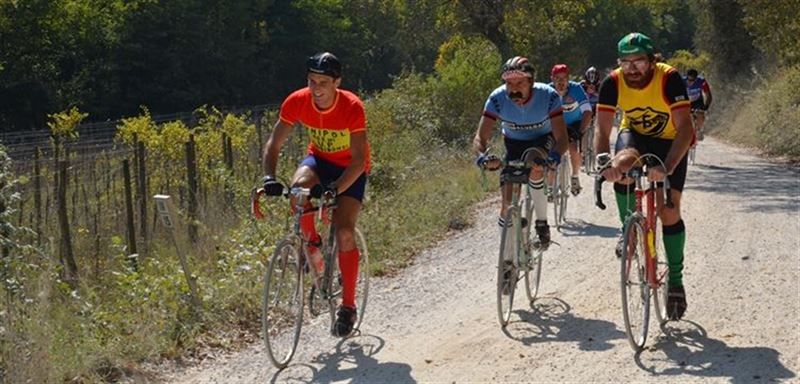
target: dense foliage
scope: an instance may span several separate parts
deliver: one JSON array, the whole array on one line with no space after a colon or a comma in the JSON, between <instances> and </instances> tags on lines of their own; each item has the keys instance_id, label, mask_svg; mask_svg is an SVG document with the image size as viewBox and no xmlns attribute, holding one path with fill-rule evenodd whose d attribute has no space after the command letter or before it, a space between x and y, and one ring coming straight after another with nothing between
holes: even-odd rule
<instances>
[{"instance_id":1,"label":"dense foliage","mask_svg":"<svg viewBox=\"0 0 800 384\"><path fill-rule=\"evenodd\" d=\"M651 34L666 52L690 46L695 24L686 1L642 0L623 2L608 0L574 1L435 1L361 0L357 1L193 0L112 0L10 0L0 2L0 130L45 129L46 115L76 106L89 114L92 121L135 115L144 104L154 115L191 110L206 103L219 106L277 104L289 92L302 84L304 58L319 50L331 50L345 62L344 87L370 92L390 87L392 78L405 70L432 74L440 46L454 36L482 36L496 47L501 55L489 65L499 66L501 58L519 54L530 56L537 65L540 81L548 80L548 69L557 61L569 63L578 72L590 65L606 69L614 64L614 45L617 39L632 28Z\"/></svg>"}]
</instances>

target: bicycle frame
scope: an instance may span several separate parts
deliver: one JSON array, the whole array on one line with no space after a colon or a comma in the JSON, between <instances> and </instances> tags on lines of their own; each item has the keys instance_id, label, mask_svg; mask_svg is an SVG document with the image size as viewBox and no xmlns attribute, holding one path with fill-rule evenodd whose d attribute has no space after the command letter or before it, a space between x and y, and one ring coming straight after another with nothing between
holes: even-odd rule
<instances>
[{"instance_id":1,"label":"bicycle frame","mask_svg":"<svg viewBox=\"0 0 800 384\"><path fill-rule=\"evenodd\" d=\"M295 197L294 210L294 222L292 226L292 238L297 244L303 257L305 266L307 266L312 277L313 283L317 288L318 296L323 300L331 300L342 292L329 292L327 287L331 284L327 284L333 273L333 245L335 241L335 228L332 223L332 216L336 207L335 200L325 199L319 207L311 206L306 208L312 191L308 188L293 187L281 193L286 198ZM318 212L317 220L330 225L326 242L321 249L325 267L322 276L317 276L317 270L310 265L310 256L307 251L310 242L302 234L300 223L302 216L311 212ZM258 219L265 218L260 208L259 197L264 194L263 189L256 189L252 198L252 213Z\"/></svg>"},{"instance_id":2,"label":"bicycle frame","mask_svg":"<svg viewBox=\"0 0 800 384\"><path fill-rule=\"evenodd\" d=\"M635 178L635 214L642 215L645 219L646 245L644 248L647 262L645 266L648 285L654 289L658 288L665 277L666 273L661 276L657 275L656 243L657 239L657 222L658 216L655 193L657 188L655 182L648 182L648 188L643 188L643 183L644 173L636 169L631 176ZM630 245L635 247L635 244Z\"/></svg>"}]
</instances>

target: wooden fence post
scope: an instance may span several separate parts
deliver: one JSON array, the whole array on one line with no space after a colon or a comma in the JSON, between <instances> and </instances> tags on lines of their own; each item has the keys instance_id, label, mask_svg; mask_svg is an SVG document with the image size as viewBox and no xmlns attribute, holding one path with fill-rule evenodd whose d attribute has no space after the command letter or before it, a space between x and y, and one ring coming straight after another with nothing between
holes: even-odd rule
<instances>
[{"instance_id":1,"label":"wooden fence post","mask_svg":"<svg viewBox=\"0 0 800 384\"><path fill-rule=\"evenodd\" d=\"M41 245L42 233L42 199L40 157L40 148L37 146L34 153L34 202L35 220L36 242L37 245Z\"/></svg>"},{"instance_id":2,"label":"wooden fence post","mask_svg":"<svg viewBox=\"0 0 800 384\"><path fill-rule=\"evenodd\" d=\"M187 180L188 184L188 232L190 240L195 244L197 243L197 236L198 238L196 222L198 207L198 190L197 169L194 137L190 134L189 140L186 144Z\"/></svg>"},{"instance_id":3,"label":"wooden fence post","mask_svg":"<svg viewBox=\"0 0 800 384\"><path fill-rule=\"evenodd\" d=\"M128 254L130 255L137 254L136 246L133 203L129 160L125 159L123 162L123 170L125 193L125 201L127 216L127 221L128 247ZM138 270L138 264L136 259L130 256L129 258L131 266L134 270Z\"/></svg>"},{"instance_id":4,"label":"wooden fence post","mask_svg":"<svg viewBox=\"0 0 800 384\"><path fill-rule=\"evenodd\" d=\"M60 255L62 264L66 263L66 269L67 273L65 279L73 289L77 288L78 276L78 270L77 265L74 259L69 222L67 206L68 173L67 175L68 161L66 160L59 161L58 184L58 209L59 223L61 231L61 251Z\"/></svg>"},{"instance_id":5,"label":"wooden fence post","mask_svg":"<svg viewBox=\"0 0 800 384\"><path fill-rule=\"evenodd\" d=\"M145 155L145 147L143 142L137 142L138 166L137 164L138 172L138 195L140 215L140 234L143 242L146 243L148 237L147 234L147 206L146 204L148 196L146 178Z\"/></svg>"}]
</instances>

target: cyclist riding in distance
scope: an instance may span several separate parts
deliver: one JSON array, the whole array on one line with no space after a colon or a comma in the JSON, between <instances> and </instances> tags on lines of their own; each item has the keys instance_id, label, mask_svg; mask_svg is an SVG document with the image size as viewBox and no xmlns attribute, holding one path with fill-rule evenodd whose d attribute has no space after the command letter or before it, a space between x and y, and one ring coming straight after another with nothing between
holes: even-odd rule
<instances>
[{"instance_id":1,"label":"cyclist riding in distance","mask_svg":"<svg viewBox=\"0 0 800 384\"><path fill-rule=\"evenodd\" d=\"M596 68L593 66L588 68L585 72L580 84L586 94L590 104L593 114L595 113L599 95L600 76Z\"/></svg>"},{"instance_id":2,"label":"cyclist riding in distance","mask_svg":"<svg viewBox=\"0 0 800 384\"><path fill-rule=\"evenodd\" d=\"M479 121L477 131L473 141L473 149L478 155L476 162L478 166L493 170L500 168L501 162L497 157L487 154L487 142L491 137L496 121L500 122L506 152L505 161L519 160L526 149L533 147L541 148L547 154L547 159L542 159L538 151L530 151L528 160L533 161L537 159L557 164L567 148L567 134L563 116L561 99L554 89L543 83L535 82L535 70L526 57L516 56L506 61L502 68L501 76L505 83L492 91L485 103L483 114ZM542 248L550 244L550 232L547 220L547 199L544 192L544 167L537 165L530 172L528 181L531 188L535 214L535 231ZM504 218L512 196L511 184L502 187L502 204L498 223L501 228L512 223L505 223Z\"/></svg>"},{"instance_id":3,"label":"cyclist riding in distance","mask_svg":"<svg viewBox=\"0 0 800 384\"><path fill-rule=\"evenodd\" d=\"M364 196L370 164L370 150L366 133L366 119L362 101L354 93L338 88L341 84L341 62L332 53L322 52L307 59L307 86L290 94L282 103L278 120L264 148L263 157L263 167L266 174L263 180L265 192L270 195L280 195L284 187L275 177L278 159L281 148L296 123L300 123L307 129L310 139L307 156L301 161L292 178L292 186L311 188L322 186L323 194L336 199L336 208L333 219L338 247L338 259L343 281L342 304L338 310L334 331L340 337L348 336L352 331L357 319L355 295L358 270L359 254L354 237L354 231ZM316 231L313 212L302 216L300 223L301 231L311 244L321 244L321 237ZM308 250L314 268L321 270L323 261L318 246L311 245Z\"/></svg>"},{"instance_id":4,"label":"cyclist riding in distance","mask_svg":"<svg viewBox=\"0 0 800 384\"><path fill-rule=\"evenodd\" d=\"M634 164L638 156L647 153L657 155L665 165L650 167L648 177L657 182L666 178L670 181L673 208L666 207L662 197L658 193L657 206L663 229L663 241L669 267L667 308L670 319L680 319L687 308L682 278L685 238L685 226L681 216L681 199L687 168L686 154L693 137L693 131L687 94L680 74L667 64L657 62L651 39L640 33L631 33L622 38L618 44L619 66L603 82L600 89L597 116L598 133L595 137L595 146L597 153L609 153L609 138L616 109L621 107L623 116L615 146L616 155L610 167L603 170L602 175L609 181L613 182L620 219L623 223L633 209L635 200L630 179L624 179L624 175ZM622 253L622 243L617 243L617 257Z\"/></svg>"},{"instance_id":5,"label":"cyclist riding in distance","mask_svg":"<svg viewBox=\"0 0 800 384\"><path fill-rule=\"evenodd\" d=\"M702 140L704 136L703 133L703 127L705 118L705 114L712 102L712 96L710 86L707 80L703 77L699 75L697 69L689 69L684 79L689 99L691 103L691 110L695 119L695 127L697 134L697 139Z\"/></svg>"},{"instance_id":6,"label":"cyclist riding in distance","mask_svg":"<svg viewBox=\"0 0 800 384\"><path fill-rule=\"evenodd\" d=\"M587 96L580 84L569 80L569 70L566 64L556 64L551 71L551 86L555 88L562 100L563 115L567 127L569 138L569 145L570 161L572 169L571 176L571 194L576 195L580 194L581 188L578 175L579 175L582 158L578 148L581 138L588 128L592 119L592 109Z\"/></svg>"}]
</instances>

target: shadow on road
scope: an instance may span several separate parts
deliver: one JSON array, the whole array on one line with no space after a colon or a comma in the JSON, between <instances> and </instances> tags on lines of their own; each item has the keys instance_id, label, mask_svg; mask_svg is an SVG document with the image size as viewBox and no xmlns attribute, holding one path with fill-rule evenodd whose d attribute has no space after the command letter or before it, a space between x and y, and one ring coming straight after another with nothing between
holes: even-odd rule
<instances>
[{"instance_id":1,"label":"shadow on road","mask_svg":"<svg viewBox=\"0 0 800 384\"><path fill-rule=\"evenodd\" d=\"M404 383L416 383L410 374L412 368L407 364L388 362L379 362L375 357L384 347L385 341L377 336L363 334L341 340L336 346L335 352L321 354L311 362L322 367L305 364L292 365L274 375L270 383L277 383L291 382L298 383L327 383L337 381L346 381L350 383L372 383L381 382Z\"/></svg>"},{"instance_id":2,"label":"shadow on road","mask_svg":"<svg viewBox=\"0 0 800 384\"><path fill-rule=\"evenodd\" d=\"M698 324L690 321L669 322L665 329L666 334L659 337L653 346L634 356L638 368L658 376L668 376L689 375L707 378L727 378L732 383L772 382L796 377L796 374L784 366L779 360L780 353L774 349L765 347L731 347L722 341L708 337L704 328ZM660 358L662 352L670 364L668 368L654 368L658 366L664 366L663 361L659 364L655 364ZM659 351L658 355L650 355L650 351Z\"/></svg>"},{"instance_id":3,"label":"shadow on road","mask_svg":"<svg viewBox=\"0 0 800 384\"><path fill-rule=\"evenodd\" d=\"M570 313L571 307L561 299L553 297L543 297L536 300L532 309L528 310L514 310L515 315L503 331L508 337L527 345L545 342L575 342L582 351L602 351L612 348L611 340L625 337L624 332L618 330L614 323L602 320L579 318Z\"/></svg>"},{"instance_id":4,"label":"shadow on road","mask_svg":"<svg viewBox=\"0 0 800 384\"><path fill-rule=\"evenodd\" d=\"M614 238L619 236L620 227L615 227L605 226L589 223L581 219L572 219L568 218L562 226L558 230L564 237L581 236L608 238Z\"/></svg>"},{"instance_id":5,"label":"shadow on road","mask_svg":"<svg viewBox=\"0 0 800 384\"><path fill-rule=\"evenodd\" d=\"M758 159L741 165L737 163L735 167L698 164L690 168L687 177L687 193L696 190L715 193L719 196L730 195L737 198L747 197L739 208L743 211L750 212L772 213L779 212L798 212L800 208L800 171L795 167L768 162L762 159Z\"/></svg>"}]
</instances>

